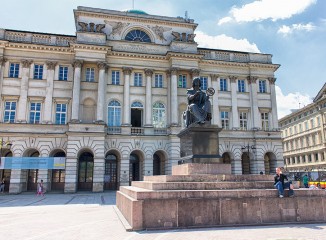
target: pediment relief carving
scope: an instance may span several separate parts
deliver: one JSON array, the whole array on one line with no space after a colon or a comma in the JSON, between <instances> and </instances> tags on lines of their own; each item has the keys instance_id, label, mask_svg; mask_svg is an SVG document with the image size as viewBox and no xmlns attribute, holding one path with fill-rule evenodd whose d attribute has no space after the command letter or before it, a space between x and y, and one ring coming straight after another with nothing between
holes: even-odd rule
<instances>
[{"instance_id":1,"label":"pediment relief carving","mask_svg":"<svg viewBox=\"0 0 326 240\"><path fill-rule=\"evenodd\" d=\"M148 24L148 28L150 28L156 35L159 39L163 41L163 40L166 41L168 40L164 37L164 32L166 32L172 30L172 28L168 27L164 27L156 25L157 26L149 26Z\"/></svg>"},{"instance_id":2,"label":"pediment relief carving","mask_svg":"<svg viewBox=\"0 0 326 240\"><path fill-rule=\"evenodd\" d=\"M109 21L105 20L104 22L107 24L111 26L112 30L110 34L108 35L121 35L123 29L130 25L130 23L117 22Z\"/></svg>"},{"instance_id":3,"label":"pediment relief carving","mask_svg":"<svg viewBox=\"0 0 326 240\"><path fill-rule=\"evenodd\" d=\"M105 24L97 24L90 22L92 23L78 22L78 24L80 27L80 31L83 32L92 32L103 33L103 29L105 28Z\"/></svg>"}]
</instances>

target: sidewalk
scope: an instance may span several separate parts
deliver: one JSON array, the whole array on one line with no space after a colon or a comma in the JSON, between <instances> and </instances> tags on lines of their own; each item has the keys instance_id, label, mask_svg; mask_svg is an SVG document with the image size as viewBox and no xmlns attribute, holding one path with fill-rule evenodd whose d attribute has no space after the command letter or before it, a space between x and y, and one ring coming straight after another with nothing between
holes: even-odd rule
<instances>
[{"instance_id":1,"label":"sidewalk","mask_svg":"<svg viewBox=\"0 0 326 240\"><path fill-rule=\"evenodd\" d=\"M8 240L51 240L49 239L70 240L74 239L83 240L153 240L197 240L202 239L213 240L253 240L322 240L326 239L326 223L320 224L307 224L254 227L230 227L201 229L188 229L161 231L149 231L127 232L124 227L116 212L115 203L115 192L96 193L84 192L73 194L52 194L50 193L43 197L28 193L16 195L0 195L0 225L1 239Z\"/></svg>"}]
</instances>

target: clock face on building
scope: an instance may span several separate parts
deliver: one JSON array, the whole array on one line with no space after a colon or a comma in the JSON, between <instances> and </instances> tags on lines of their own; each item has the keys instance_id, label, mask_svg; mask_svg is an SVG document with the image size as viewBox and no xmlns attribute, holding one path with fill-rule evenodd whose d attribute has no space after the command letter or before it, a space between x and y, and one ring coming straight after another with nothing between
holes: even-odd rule
<instances>
[{"instance_id":1,"label":"clock face on building","mask_svg":"<svg viewBox=\"0 0 326 240\"><path fill-rule=\"evenodd\" d=\"M131 31L126 35L125 40L130 41L147 42L151 42L151 40L149 36L144 31L138 30L133 30Z\"/></svg>"}]
</instances>

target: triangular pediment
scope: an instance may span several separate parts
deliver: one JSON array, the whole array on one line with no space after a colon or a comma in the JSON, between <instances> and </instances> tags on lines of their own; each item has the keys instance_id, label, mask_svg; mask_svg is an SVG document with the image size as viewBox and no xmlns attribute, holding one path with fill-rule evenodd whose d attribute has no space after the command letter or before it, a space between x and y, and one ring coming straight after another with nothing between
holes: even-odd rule
<instances>
[{"instance_id":1,"label":"triangular pediment","mask_svg":"<svg viewBox=\"0 0 326 240\"><path fill-rule=\"evenodd\" d=\"M318 93L316 97L314 98L313 102L317 102L319 100L323 98L326 98L326 83L325 83Z\"/></svg>"}]
</instances>

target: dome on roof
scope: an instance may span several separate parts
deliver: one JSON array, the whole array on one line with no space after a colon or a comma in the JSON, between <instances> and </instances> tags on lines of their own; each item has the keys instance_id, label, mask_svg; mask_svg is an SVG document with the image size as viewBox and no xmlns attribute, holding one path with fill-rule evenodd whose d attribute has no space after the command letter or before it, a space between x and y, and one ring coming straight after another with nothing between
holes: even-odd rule
<instances>
[{"instance_id":1,"label":"dome on roof","mask_svg":"<svg viewBox=\"0 0 326 240\"><path fill-rule=\"evenodd\" d=\"M136 14L140 14L147 15L149 14L144 11L135 9L130 9L132 10L126 10L126 12Z\"/></svg>"}]
</instances>

